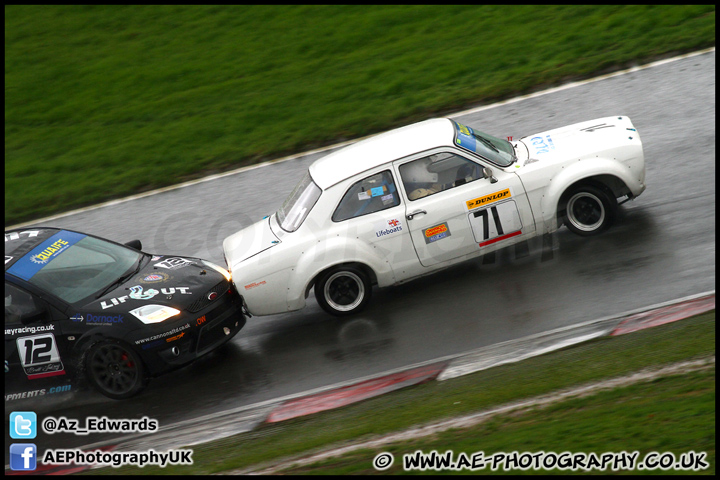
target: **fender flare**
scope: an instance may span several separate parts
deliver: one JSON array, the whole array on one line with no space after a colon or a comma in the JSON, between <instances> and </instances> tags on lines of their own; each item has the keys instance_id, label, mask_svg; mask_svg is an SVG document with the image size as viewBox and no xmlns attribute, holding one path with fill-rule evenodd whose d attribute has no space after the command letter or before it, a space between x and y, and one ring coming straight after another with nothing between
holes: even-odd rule
<instances>
[{"instance_id":1,"label":"fender flare","mask_svg":"<svg viewBox=\"0 0 720 480\"><path fill-rule=\"evenodd\" d=\"M366 243L355 239L332 237L313 246L301 256L296 266L296 271L288 286L288 302L301 296L304 300L306 294L314 283L318 275L329 268L339 265L355 263L366 267L371 275L371 280L376 280L380 286L393 284L395 280L394 273L388 261L376 253L374 248Z\"/></svg>"},{"instance_id":2,"label":"fender flare","mask_svg":"<svg viewBox=\"0 0 720 480\"><path fill-rule=\"evenodd\" d=\"M580 181L594 179L608 188L612 188L601 178L614 177L628 189L631 184L638 183L631 175L629 168L617 161L604 158L596 158L589 164L581 159L569 166L565 166L550 179L550 183L541 202L542 214L546 232L549 233L559 228L557 224L557 212L559 201L567 189Z\"/></svg>"}]
</instances>

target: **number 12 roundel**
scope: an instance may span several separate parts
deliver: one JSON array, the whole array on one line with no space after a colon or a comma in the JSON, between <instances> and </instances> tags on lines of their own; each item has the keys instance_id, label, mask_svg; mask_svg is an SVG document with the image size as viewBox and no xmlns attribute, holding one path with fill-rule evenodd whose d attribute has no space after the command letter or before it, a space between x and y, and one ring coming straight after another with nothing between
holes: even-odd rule
<instances>
[{"instance_id":1,"label":"number 12 roundel","mask_svg":"<svg viewBox=\"0 0 720 480\"><path fill-rule=\"evenodd\" d=\"M37 335L22 337L18 337L17 342L18 354L24 370L29 379L33 379L66 374L62 364L54 335L51 332Z\"/></svg>"}]
</instances>

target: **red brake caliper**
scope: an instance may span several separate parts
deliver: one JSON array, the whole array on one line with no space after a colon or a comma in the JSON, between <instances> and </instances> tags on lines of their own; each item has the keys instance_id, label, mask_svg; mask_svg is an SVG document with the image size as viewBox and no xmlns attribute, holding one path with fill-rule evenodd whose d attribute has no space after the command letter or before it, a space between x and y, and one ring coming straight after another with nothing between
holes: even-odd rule
<instances>
[{"instance_id":1,"label":"red brake caliper","mask_svg":"<svg viewBox=\"0 0 720 480\"><path fill-rule=\"evenodd\" d=\"M124 363L125 362L127 361L129 357L126 352L123 352L122 356L121 354L121 359ZM127 364L127 366L131 368L134 367L134 363L132 361L128 361Z\"/></svg>"}]
</instances>

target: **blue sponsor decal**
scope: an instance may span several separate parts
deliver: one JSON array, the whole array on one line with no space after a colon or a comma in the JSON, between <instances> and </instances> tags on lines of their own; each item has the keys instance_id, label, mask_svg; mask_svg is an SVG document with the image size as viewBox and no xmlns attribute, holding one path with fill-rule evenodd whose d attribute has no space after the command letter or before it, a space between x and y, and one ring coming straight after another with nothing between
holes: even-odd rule
<instances>
[{"instance_id":1,"label":"blue sponsor decal","mask_svg":"<svg viewBox=\"0 0 720 480\"><path fill-rule=\"evenodd\" d=\"M428 238L427 239L427 243L431 243L441 239L445 238L449 236L449 232L444 232Z\"/></svg>"},{"instance_id":2,"label":"blue sponsor decal","mask_svg":"<svg viewBox=\"0 0 720 480\"><path fill-rule=\"evenodd\" d=\"M86 237L86 235L62 230L56 234L50 237L21 258L6 271L27 281L31 279L34 275L73 245L79 241Z\"/></svg>"},{"instance_id":3,"label":"blue sponsor decal","mask_svg":"<svg viewBox=\"0 0 720 480\"><path fill-rule=\"evenodd\" d=\"M142 349L147 349L156 347L161 345L165 343L162 339L154 341L142 345Z\"/></svg>"},{"instance_id":4,"label":"blue sponsor decal","mask_svg":"<svg viewBox=\"0 0 720 480\"><path fill-rule=\"evenodd\" d=\"M477 154L477 142L475 138L472 134L473 132L472 128L466 126L453 121L456 127L456 141L457 145L463 148L471 151Z\"/></svg>"},{"instance_id":5,"label":"blue sponsor decal","mask_svg":"<svg viewBox=\"0 0 720 480\"><path fill-rule=\"evenodd\" d=\"M86 322L88 325L93 324L102 324L123 323L123 315L97 315L87 314Z\"/></svg>"},{"instance_id":6,"label":"blue sponsor decal","mask_svg":"<svg viewBox=\"0 0 720 480\"><path fill-rule=\"evenodd\" d=\"M531 140L533 146L535 147L536 151L535 153L538 154L549 153L551 149L555 151L555 147L551 138L550 135L546 135L545 139L539 136L533 137Z\"/></svg>"}]
</instances>

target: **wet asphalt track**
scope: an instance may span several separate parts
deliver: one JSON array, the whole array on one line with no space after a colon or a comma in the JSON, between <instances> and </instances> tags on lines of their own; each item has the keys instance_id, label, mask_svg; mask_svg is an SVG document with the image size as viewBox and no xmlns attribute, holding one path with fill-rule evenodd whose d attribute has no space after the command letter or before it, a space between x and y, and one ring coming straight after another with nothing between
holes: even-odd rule
<instances>
[{"instance_id":1,"label":"wet asphalt track","mask_svg":"<svg viewBox=\"0 0 720 480\"><path fill-rule=\"evenodd\" d=\"M370 308L356 317L340 321L324 313L310 296L306 309L290 314L250 318L245 328L225 348L184 369L152 381L140 396L120 403L90 392L44 396L42 402L6 402L6 442L9 446L7 419L11 410L34 409L42 416L137 418L147 414L162 425L370 375L436 358L701 292L715 289L715 51L634 72L452 118L499 136L521 136L585 120L612 115L630 116L644 141L648 190L635 201L624 204L616 226L601 236L584 240L563 229L554 236L552 258L541 257L539 241L531 246L528 255L517 259L514 247L499 252L494 259L477 260L401 286L374 290ZM226 236L276 210L310 163L326 153L318 153L152 196L68 216L42 224L80 230L123 242L136 238L142 239L144 252L199 256L223 264L221 242ZM35 441L39 449L88 445L112 436L40 435Z\"/></svg>"}]
</instances>

